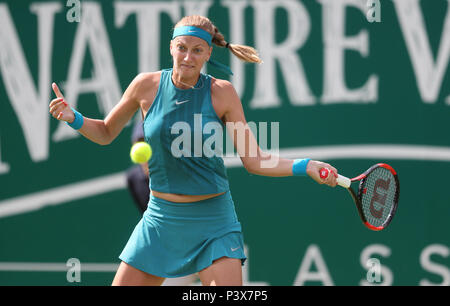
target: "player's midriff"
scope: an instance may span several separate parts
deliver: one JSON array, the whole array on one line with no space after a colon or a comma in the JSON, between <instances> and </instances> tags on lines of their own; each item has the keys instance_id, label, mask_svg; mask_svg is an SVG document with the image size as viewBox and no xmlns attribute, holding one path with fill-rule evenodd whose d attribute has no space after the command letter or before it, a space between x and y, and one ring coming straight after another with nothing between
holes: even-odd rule
<instances>
[{"instance_id":1,"label":"player's midriff","mask_svg":"<svg viewBox=\"0 0 450 306\"><path fill-rule=\"evenodd\" d=\"M189 195L181 194L165 193L152 190L152 193L155 197L163 199L169 201L173 202L186 203L199 201L204 200L218 196L225 193L226 192L212 194L200 195Z\"/></svg>"}]
</instances>

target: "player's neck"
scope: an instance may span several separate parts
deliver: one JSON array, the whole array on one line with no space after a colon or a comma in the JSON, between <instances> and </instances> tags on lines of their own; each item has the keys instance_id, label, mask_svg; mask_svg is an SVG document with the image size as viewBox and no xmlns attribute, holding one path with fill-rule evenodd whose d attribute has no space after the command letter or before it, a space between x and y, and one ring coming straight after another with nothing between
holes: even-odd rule
<instances>
[{"instance_id":1,"label":"player's neck","mask_svg":"<svg viewBox=\"0 0 450 306\"><path fill-rule=\"evenodd\" d=\"M172 76L172 82L177 88L184 89L194 88L194 87L197 83L200 76L200 74L199 74L194 77L189 78L185 77L182 76L175 71L173 71Z\"/></svg>"}]
</instances>

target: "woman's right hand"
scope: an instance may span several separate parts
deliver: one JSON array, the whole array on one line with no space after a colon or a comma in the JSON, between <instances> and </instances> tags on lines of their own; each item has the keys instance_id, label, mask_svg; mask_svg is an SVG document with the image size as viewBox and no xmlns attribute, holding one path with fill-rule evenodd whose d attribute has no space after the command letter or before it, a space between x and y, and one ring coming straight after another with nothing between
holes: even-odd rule
<instances>
[{"instance_id":1,"label":"woman's right hand","mask_svg":"<svg viewBox=\"0 0 450 306\"><path fill-rule=\"evenodd\" d=\"M65 100L64 97L56 84L57 83L52 83L52 88L57 98L54 99L50 102L49 107L49 111L55 119L65 121L71 123L74 121L75 117L74 113L70 107Z\"/></svg>"}]
</instances>

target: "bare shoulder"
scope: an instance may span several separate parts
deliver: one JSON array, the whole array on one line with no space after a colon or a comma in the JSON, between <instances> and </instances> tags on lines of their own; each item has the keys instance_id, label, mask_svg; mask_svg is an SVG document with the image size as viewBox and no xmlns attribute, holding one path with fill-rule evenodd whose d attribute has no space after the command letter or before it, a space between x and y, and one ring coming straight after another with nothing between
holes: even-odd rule
<instances>
[{"instance_id":1,"label":"bare shoulder","mask_svg":"<svg viewBox=\"0 0 450 306\"><path fill-rule=\"evenodd\" d=\"M212 77L211 80L211 89L213 94L222 94L235 91L233 86L232 83L227 80L219 79Z\"/></svg>"},{"instance_id":2,"label":"bare shoulder","mask_svg":"<svg viewBox=\"0 0 450 306\"><path fill-rule=\"evenodd\" d=\"M213 99L218 100L222 103L227 103L225 104L240 102L239 98L234 87L231 82L227 80L212 78L211 83L211 94Z\"/></svg>"},{"instance_id":3,"label":"bare shoulder","mask_svg":"<svg viewBox=\"0 0 450 306\"><path fill-rule=\"evenodd\" d=\"M141 101L144 99L148 99L148 95L154 95L158 88L160 77L161 72L159 71L157 72L150 72L140 73L136 75L129 85L124 94L125 100Z\"/></svg>"},{"instance_id":4,"label":"bare shoulder","mask_svg":"<svg viewBox=\"0 0 450 306\"><path fill-rule=\"evenodd\" d=\"M241 118L241 114L243 114L243 110L241 101L232 83L226 80L212 78L211 83L211 96L213 105L219 117L225 122L231 121L238 117Z\"/></svg>"},{"instance_id":5,"label":"bare shoulder","mask_svg":"<svg viewBox=\"0 0 450 306\"><path fill-rule=\"evenodd\" d=\"M133 84L136 88L143 89L146 91L156 86L156 88L159 84L161 74L161 70L156 72L147 72L139 73L134 79L131 84Z\"/></svg>"},{"instance_id":6,"label":"bare shoulder","mask_svg":"<svg viewBox=\"0 0 450 306\"><path fill-rule=\"evenodd\" d=\"M136 77L137 80L144 81L150 81L159 80L161 73L161 71L158 71L154 72L143 72L139 73Z\"/></svg>"}]
</instances>

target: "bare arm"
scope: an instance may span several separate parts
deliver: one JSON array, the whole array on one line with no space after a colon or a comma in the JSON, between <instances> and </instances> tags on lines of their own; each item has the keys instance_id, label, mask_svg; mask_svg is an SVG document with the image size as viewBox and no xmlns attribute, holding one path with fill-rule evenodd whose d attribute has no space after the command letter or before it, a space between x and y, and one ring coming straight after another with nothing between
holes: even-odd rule
<instances>
[{"instance_id":1,"label":"bare arm","mask_svg":"<svg viewBox=\"0 0 450 306\"><path fill-rule=\"evenodd\" d=\"M78 131L86 138L98 144L105 145L109 144L119 135L123 128L140 107L140 103L145 91L154 85L152 81L156 78L149 74L139 74L130 84L126 90L118 104L114 107L104 120L94 119L84 117L83 125ZM49 106L49 111L56 119L72 123L74 119L74 113L65 100L57 85L53 82L52 87L57 97L56 99L52 100Z\"/></svg>"},{"instance_id":2,"label":"bare arm","mask_svg":"<svg viewBox=\"0 0 450 306\"><path fill-rule=\"evenodd\" d=\"M241 101L233 87L229 81L217 80L214 88L213 95L216 99L223 101L227 101L224 117L229 135L234 135L233 138L234 145L239 155L244 166L249 173L265 176L278 177L289 176L293 176L292 168L294 160L282 158L277 155L268 153L261 150L257 142L246 121ZM320 168L324 167L328 168L337 174L337 170L329 164L318 161L310 160L307 167L307 174L317 182L321 184L327 184L331 186L336 186L336 175L331 175L325 180L321 179L319 173Z\"/></svg>"}]
</instances>

